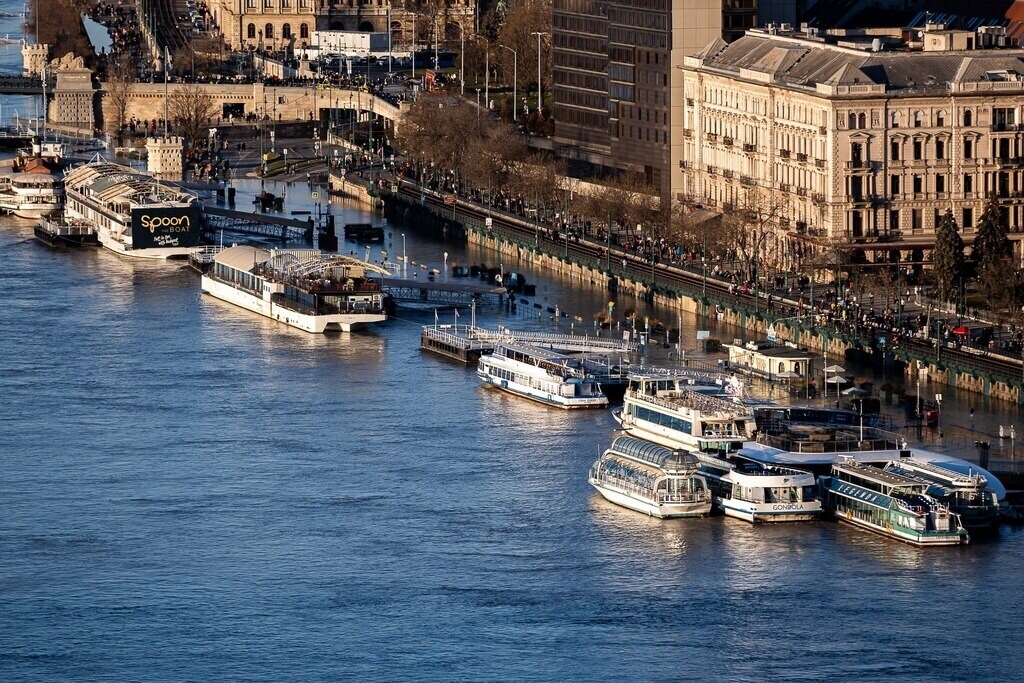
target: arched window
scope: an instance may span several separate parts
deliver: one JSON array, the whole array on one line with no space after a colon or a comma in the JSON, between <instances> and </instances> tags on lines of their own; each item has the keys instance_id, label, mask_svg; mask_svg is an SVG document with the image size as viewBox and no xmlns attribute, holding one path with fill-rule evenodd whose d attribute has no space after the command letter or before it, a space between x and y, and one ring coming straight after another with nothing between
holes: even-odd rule
<instances>
[{"instance_id":1,"label":"arched window","mask_svg":"<svg viewBox=\"0 0 1024 683\"><path fill-rule=\"evenodd\" d=\"M300 26L300 38L305 39L309 39L309 29L307 23L302 23Z\"/></svg>"},{"instance_id":2,"label":"arched window","mask_svg":"<svg viewBox=\"0 0 1024 683\"><path fill-rule=\"evenodd\" d=\"M292 34L291 32L291 28L290 24L286 23L282 26L282 38L286 40L291 38Z\"/></svg>"},{"instance_id":3,"label":"arched window","mask_svg":"<svg viewBox=\"0 0 1024 683\"><path fill-rule=\"evenodd\" d=\"M944 126L944 112L939 111L936 116L936 127L940 127Z\"/></svg>"},{"instance_id":4,"label":"arched window","mask_svg":"<svg viewBox=\"0 0 1024 683\"><path fill-rule=\"evenodd\" d=\"M965 110L963 116L963 126L971 126L973 119L971 110Z\"/></svg>"},{"instance_id":5,"label":"arched window","mask_svg":"<svg viewBox=\"0 0 1024 683\"><path fill-rule=\"evenodd\" d=\"M273 24L267 23L264 30L264 37L269 40L274 38L274 33Z\"/></svg>"},{"instance_id":6,"label":"arched window","mask_svg":"<svg viewBox=\"0 0 1024 683\"><path fill-rule=\"evenodd\" d=\"M866 116L863 112L858 115L858 129L866 129Z\"/></svg>"},{"instance_id":7,"label":"arched window","mask_svg":"<svg viewBox=\"0 0 1024 683\"><path fill-rule=\"evenodd\" d=\"M892 112L891 117L891 128L899 128L900 124L900 117L898 112Z\"/></svg>"},{"instance_id":8,"label":"arched window","mask_svg":"<svg viewBox=\"0 0 1024 683\"><path fill-rule=\"evenodd\" d=\"M920 128L923 124L923 117L921 111L915 111L913 119L913 124L915 128Z\"/></svg>"},{"instance_id":9,"label":"arched window","mask_svg":"<svg viewBox=\"0 0 1024 683\"><path fill-rule=\"evenodd\" d=\"M856 115L851 111L848 116L848 129L856 129Z\"/></svg>"},{"instance_id":10,"label":"arched window","mask_svg":"<svg viewBox=\"0 0 1024 683\"><path fill-rule=\"evenodd\" d=\"M248 39L256 39L256 28L254 24L250 23L247 28L247 35Z\"/></svg>"}]
</instances>

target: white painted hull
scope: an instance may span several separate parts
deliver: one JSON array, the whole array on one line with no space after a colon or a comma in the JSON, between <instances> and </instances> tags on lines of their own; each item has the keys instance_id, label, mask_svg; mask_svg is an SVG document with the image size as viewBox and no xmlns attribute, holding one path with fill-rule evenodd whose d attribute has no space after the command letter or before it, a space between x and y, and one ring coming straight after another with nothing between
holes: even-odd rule
<instances>
[{"instance_id":1,"label":"white painted hull","mask_svg":"<svg viewBox=\"0 0 1024 683\"><path fill-rule=\"evenodd\" d=\"M202 290L214 297L271 319L310 333L321 334L328 330L349 332L372 323L382 322L386 320L386 314L364 313L338 314L314 316L297 312L277 305L272 302L204 275L201 279Z\"/></svg>"},{"instance_id":2,"label":"white painted hull","mask_svg":"<svg viewBox=\"0 0 1024 683\"><path fill-rule=\"evenodd\" d=\"M102 246L115 253L131 258L155 260L178 259L186 259L193 253L198 251L203 247L164 247L140 249L130 249L108 231L102 229L97 231L97 239Z\"/></svg>"},{"instance_id":3,"label":"white painted hull","mask_svg":"<svg viewBox=\"0 0 1024 683\"><path fill-rule=\"evenodd\" d=\"M60 212L61 208L61 204L55 203L26 203L0 207L5 211L12 214L17 217L25 219L37 219L50 217Z\"/></svg>"},{"instance_id":4,"label":"white painted hull","mask_svg":"<svg viewBox=\"0 0 1024 683\"><path fill-rule=\"evenodd\" d=\"M851 515L837 512L835 516L839 521L863 528L878 534L905 542L919 547L948 546L965 544L969 543L969 538L952 532L939 534L920 534L906 531L897 527L883 527Z\"/></svg>"},{"instance_id":5,"label":"white painted hull","mask_svg":"<svg viewBox=\"0 0 1024 683\"><path fill-rule=\"evenodd\" d=\"M820 518L824 511L820 501L810 501L799 503L754 503L740 500L716 498L717 505L726 515L754 523L772 523L810 521Z\"/></svg>"},{"instance_id":6,"label":"white painted hull","mask_svg":"<svg viewBox=\"0 0 1024 683\"><path fill-rule=\"evenodd\" d=\"M696 439L664 427L654 426L642 421L623 420L619 419L622 430L631 436L646 440L671 449L699 450L700 444Z\"/></svg>"},{"instance_id":7,"label":"white painted hull","mask_svg":"<svg viewBox=\"0 0 1024 683\"><path fill-rule=\"evenodd\" d=\"M602 408L608 406L608 400L606 396L594 397L567 397L547 392L511 381L500 379L483 372L478 371L478 376L484 383L512 394L533 400L546 405L563 409L573 409Z\"/></svg>"},{"instance_id":8,"label":"white painted hull","mask_svg":"<svg viewBox=\"0 0 1024 683\"><path fill-rule=\"evenodd\" d=\"M660 504L650 498L642 498L630 493L622 491L610 485L591 479L590 484L608 501L627 508L653 517L662 518L703 517L709 515L711 510L711 501L697 503L668 503Z\"/></svg>"}]
</instances>

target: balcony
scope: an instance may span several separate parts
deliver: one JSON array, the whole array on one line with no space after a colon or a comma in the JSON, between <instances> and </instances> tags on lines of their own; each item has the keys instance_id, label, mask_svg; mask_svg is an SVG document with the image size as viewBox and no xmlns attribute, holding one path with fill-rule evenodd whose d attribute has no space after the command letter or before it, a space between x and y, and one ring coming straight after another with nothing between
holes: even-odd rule
<instances>
[{"instance_id":1,"label":"balcony","mask_svg":"<svg viewBox=\"0 0 1024 683\"><path fill-rule=\"evenodd\" d=\"M715 133L708 133L707 132L706 137L709 142L717 142L719 136Z\"/></svg>"},{"instance_id":2,"label":"balcony","mask_svg":"<svg viewBox=\"0 0 1024 683\"><path fill-rule=\"evenodd\" d=\"M802 187L798 187L796 190L796 194L801 197L806 197L808 193L806 188Z\"/></svg>"},{"instance_id":3,"label":"balcony","mask_svg":"<svg viewBox=\"0 0 1024 683\"><path fill-rule=\"evenodd\" d=\"M757 151L756 145L747 143L743 144L743 151L746 153L753 153Z\"/></svg>"},{"instance_id":4,"label":"balcony","mask_svg":"<svg viewBox=\"0 0 1024 683\"><path fill-rule=\"evenodd\" d=\"M824 159L815 159L815 166L820 169L824 169L826 167L826 163Z\"/></svg>"},{"instance_id":5,"label":"balcony","mask_svg":"<svg viewBox=\"0 0 1024 683\"><path fill-rule=\"evenodd\" d=\"M1019 132L1024 130L1024 126L1020 124L1000 121L992 123L991 128L992 132Z\"/></svg>"},{"instance_id":6,"label":"balcony","mask_svg":"<svg viewBox=\"0 0 1024 683\"><path fill-rule=\"evenodd\" d=\"M740 176L740 184L747 186L753 186L755 183L754 178L748 176L742 175L744 176Z\"/></svg>"},{"instance_id":7,"label":"balcony","mask_svg":"<svg viewBox=\"0 0 1024 683\"><path fill-rule=\"evenodd\" d=\"M683 137L688 139L693 137L693 131L689 129L683 129L682 133Z\"/></svg>"},{"instance_id":8,"label":"balcony","mask_svg":"<svg viewBox=\"0 0 1024 683\"><path fill-rule=\"evenodd\" d=\"M679 163L679 168L682 169L687 169L691 168L691 162L687 160L681 160Z\"/></svg>"},{"instance_id":9,"label":"balcony","mask_svg":"<svg viewBox=\"0 0 1024 683\"><path fill-rule=\"evenodd\" d=\"M713 176L717 175L717 168L714 166L706 166L706 171L709 175Z\"/></svg>"},{"instance_id":10,"label":"balcony","mask_svg":"<svg viewBox=\"0 0 1024 683\"><path fill-rule=\"evenodd\" d=\"M728 179L732 179L734 177L734 173L731 169L727 169L722 171L722 173L724 177Z\"/></svg>"},{"instance_id":11,"label":"balcony","mask_svg":"<svg viewBox=\"0 0 1024 683\"><path fill-rule=\"evenodd\" d=\"M779 190L786 193L790 192L791 188L791 186L787 183L780 183L779 186Z\"/></svg>"},{"instance_id":12,"label":"balcony","mask_svg":"<svg viewBox=\"0 0 1024 683\"><path fill-rule=\"evenodd\" d=\"M811 196L813 202L818 203L824 203L825 197L823 193L813 193Z\"/></svg>"},{"instance_id":13,"label":"balcony","mask_svg":"<svg viewBox=\"0 0 1024 683\"><path fill-rule=\"evenodd\" d=\"M729 137L723 137L723 144L727 147L731 147L733 144L733 138Z\"/></svg>"},{"instance_id":14,"label":"balcony","mask_svg":"<svg viewBox=\"0 0 1024 683\"><path fill-rule=\"evenodd\" d=\"M797 153L796 158L797 156L797 161L803 163L807 161L808 157L806 153Z\"/></svg>"},{"instance_id":15,"label":"balcony","mask_svg":"<svg viewBox=\"0 0 1024 683\"><path fill-rule=\"evenodd\" d=\"M790 150L786 149L780 149L779 152L780 157L784 158L785 159L789 159L790 157Z\"/></svg>"}]
</instances>

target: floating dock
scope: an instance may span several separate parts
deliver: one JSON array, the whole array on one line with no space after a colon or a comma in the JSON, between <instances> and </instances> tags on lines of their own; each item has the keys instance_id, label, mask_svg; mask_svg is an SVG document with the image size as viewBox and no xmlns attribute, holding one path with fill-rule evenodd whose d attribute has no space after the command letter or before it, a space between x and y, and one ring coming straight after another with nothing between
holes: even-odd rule
<instances>
[{"instance_id":1,"label":"floating dock","mask_svg":"<svg viewBox=\"0 0 1024 683\"><path fill-rule=\"evenodd\" d=\"M71 246L90 246L99 244L94 227L90 224L82 221L68 221L61 219L50 219L40 218L34 229L34 234L37 239L50 247Z\"/></svg>"},{"instance_id":2,"label":"floating dock","mask_svg":"<svg viewBox=\"0 0 1024 683\"><path fill-rule=\"evenodd\" d=\"M421 348L467 363L476 363L481 355L492 352L499 343L523 344L563 353L595 354L603 357L616 354L624 355L638 351L638 344L618 339L534 332L517 332L501 327L496 331L471 325L437 324L423 326L421 333Z\"/></svg>"}]
</instances>

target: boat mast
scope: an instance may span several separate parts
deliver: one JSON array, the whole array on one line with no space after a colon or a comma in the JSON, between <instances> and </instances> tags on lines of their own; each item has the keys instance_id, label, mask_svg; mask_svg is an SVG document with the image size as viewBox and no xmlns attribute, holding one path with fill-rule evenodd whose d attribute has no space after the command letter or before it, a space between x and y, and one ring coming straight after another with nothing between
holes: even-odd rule
<instances>
[{"instance_id":1,"label":"boat mast","mask_svg":"<svg viewBox=\"0 0 1024 683\"><path fill-rule=\"evenodd\" d=\"M164 90L164 140L166 141L168 137L168 77L169 71L168 66L168 49L165 44L164 51L164 61L163 59L165 89Z\"/></svg>"}]
</instances>

